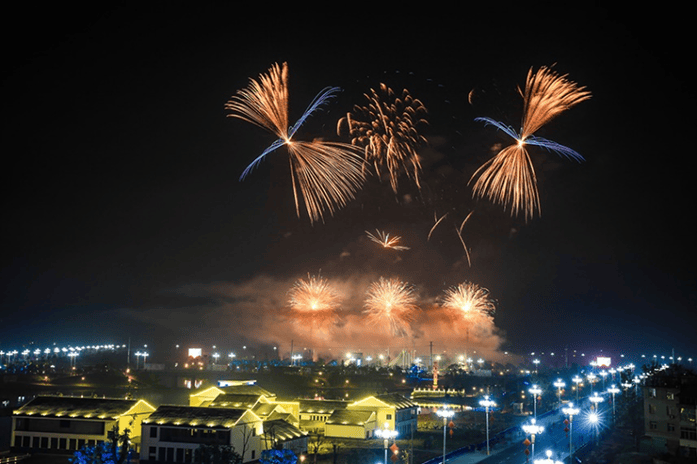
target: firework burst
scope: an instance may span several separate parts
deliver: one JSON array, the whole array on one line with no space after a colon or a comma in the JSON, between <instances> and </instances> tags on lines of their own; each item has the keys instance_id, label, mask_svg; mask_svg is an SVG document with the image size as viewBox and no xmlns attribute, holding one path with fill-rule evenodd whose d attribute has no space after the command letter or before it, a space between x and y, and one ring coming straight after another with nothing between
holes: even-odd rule
<instances>
[{"instance_id":1,"label":"firework burst","mask_svg":"<svg viewBox=\"0 0 697 464\"><path fill-rule=\"evenodd\" d=\"M354 105L353 112L340 119L337 125L337 132L341 135L342 129L345 125L353 145L364 148L364 164L372 164L378 176L381 177L381 170L386 170L393 192L398 193L398 178L403 171L421 189L420 180L421 165L417 150L421 143L425 143L426 139L417 131L417 126L426 122L423 116L428 112L421 101L412 97L405 88L399 98L393 90L384 84L380 84L379 92L371 88L370 94L364 94L368 102L365 106Z\"/></svg>"},{"instance_id":2,"label":"firework burst","mask_svg":"<svg viewBox=\"0 0 697 464\"><path fill-rule=\"evenodd\" d=\"M364 311L367 315L368 322L372 324L387 323L394 336L406 336L408 324L414 319L414 313L417 309L416 298L412 286L395 278L388 279L382 278L372 284L369 288L364 306Z\"/></svg>"},{"instance_id":3,"label":"firework burst","mask_svg":"<svg viewBox=\"0 0 697 464\"><path fill-rule=\"evenodd\" d=\"M328 280L318 276L311 276L308 274L307 280L303 279L299 279L290 290L288 295L289 299L289 304L296 321L302 324L310 324L315 327L321 327L329 325L333 322L336 316L335 312L340 304L340 297L336 290L329 284Z\"/></svg>"},{"instance_id":4,"label":"firework burst","mask_svg":"<svg viewBox=\"0 0 697 464\"><path fill-rule=\"evenodd\" d=\"M581 102L590 98L590 92L567 79L567 75L560 75L545 66L534 73L530 68L526 81L525 90L518 89L524 101L520 135L511 127L488 118L478 118L474 120L493 125L514 139L516 143L503 149L492 159L479 168L474 174L470 182L478 176L473 188L473 195L480 198L485 197L494 202L511 208L511 215L523 214L527 220L541 210L535 170L525 145L536 145L573 160L583 161L583 157L573 150L555 142L533 135L536 131L563 112Z\"/></svg>"},{"instance_id":5,"label":"firework burst","mask_svg":"<svg viewBox=\"0 0 697 464\"><path fill-rule=\"evenodd\" d=\"M492 316L495 310L495 303L491 298L488 290L476 284L469 282L464 282L445 291L441 306L450 312L453 317L461 319L466 319L483 316L488 317Z\"/></svg>"},{"instance_id":6,"label":"firework burst","mask_svg":"<svg viewBox=\"0 0 697 464\"><path fill-rule=\"evenodd\" d=\"M239 91L226 103L225 108L232 112L227 116L238 118L256 125L278 137L275 141L244 170L240 178L242 181L270 153L283 146L287 146L296 211L300 217L300 196L303 200L305 208L311 221L323 220L326 213L332 214L351 200L364 181L364 174L359 152L353 145L320 141L305 142L293 140L293 137L304 121L329 101L339 89L335 87L329 87L320 92L297 122L293 126L288 126L288 68L286 62L281 66L274 64L265 75L260 75L258 80L251 79L248 87Z\"/></svg>"},{"instance_id":7,"label":"firework burst","mask_svg":"<svg viewBox=\"0 0 697 464\"><path fill-rule=\"evenodd\" d=\"M374 242L379 244L385 248L389 248L398 251L403 251L411 249L405 246L399 245L401 238L400 236L396 236L390 237L389 234L378 230L376 230L376 236L367 231L365 231L370 240Z\"/></svg>"}]
</instances>

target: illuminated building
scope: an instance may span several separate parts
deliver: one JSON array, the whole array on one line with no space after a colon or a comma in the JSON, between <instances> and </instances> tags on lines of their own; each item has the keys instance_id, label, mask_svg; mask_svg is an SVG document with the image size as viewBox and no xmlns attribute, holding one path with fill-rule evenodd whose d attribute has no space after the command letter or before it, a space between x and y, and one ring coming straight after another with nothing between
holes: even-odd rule
<instances>
[{"instance_id":1,"label":"illuminated building","mask_svg":"<svg viewBox=\"0 0 697 464\"><path fill-rule=\"evenodd\" d=\"M257 461L264 446L262 439L264 427L261 419L251 411L245 409L179 406L162 405L142 423L143 435L140 457L140 462L192 462L195 450L201 445L231 445L243 458L243 462Z\"/></svg>"},{"instance_id":2,"label":"illuminated building","mask_svg":"<svg viewBox=\"0 0 697 464\"><path fill-rule=\"evenodd\" d=\"M388 424L388 429L397 431L401 437L408 436L417 430L418 408L417 404L404 396L397 394L380 394L382 395L371 396L350 404L347 408L349 410L363 410L374 411L376 415L377 424Z\"/></svg>"},{"instance_id":3,"label":"illuminated building","mask_svg":"<svg viewBox=\"0 0 697 464\"><path fill-rule=\"evenodd\" d=\"M376 420L376 413L373 411L340 409L334 411L325 424L325 436L335 438L348 438L367 439L372 438L376 428L379 426Z\"/></svg>"},{"instance_id":4,"label":"illuminated building","mask_svg":"<svg viewBox=\"0 0 697 464\"><path fill-rule=\"evenodd\" d=\"M679 455L693 460L697 459L697 430L695 421L697 400L697 376L684 374L672 371L676 368L672 366L664 371L658 371L647 377L644 390L644 415L645 435L651 438L652 448L657 452L667 452L673 455Z\"/></svg>"},{"instance_id":5,"label":"illuminated building","mask_svg":"<svg viewBox=\"0 0 697 464\"><path fill-rule=\"evenodd\" d=\"M64 452L71 453L86 445L93 446L100 442L107 441L109 434L116 425L122 433L126 429L130 429L130 439L136 451L141 441L141 422L155 411L154 407L142 400L109 399L49 396L39 396L13 412L11 442L15 450L32 450L40 452L60 453Z\"/></svg>"}]
</instances>

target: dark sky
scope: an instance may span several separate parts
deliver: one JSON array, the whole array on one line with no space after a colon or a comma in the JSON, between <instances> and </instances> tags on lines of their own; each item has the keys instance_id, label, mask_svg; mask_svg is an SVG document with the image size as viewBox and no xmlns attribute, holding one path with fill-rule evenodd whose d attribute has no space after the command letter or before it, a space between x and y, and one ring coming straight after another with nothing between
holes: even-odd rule
<instances>
[{"instance_id":1,"label":"dark sky","mask_svg":"<svg viewBox=\"0 0 697 464\"><path fill-rule=\"evenodd\" d=\"M412 11L402 6L389 13L342 3L330 11L272 10L270 6L221 7L119 6L108 9L19 11L7 15L4 33L2 142L4 146L2 290L0 348L23 343L121 342L127 338L165 350L174 343L211 343L234 347L244 343L303 344L284 317L285 294L295 280L319 272L346 290L346 319L358 321L366 285L379 276L398 276L416 286L426 322L430 303L447 287L469 280L489 289L498 302L494 332L481 348L521 352L568 349L695 354L694 213L689 140L695 96L691 81L686 19L658 12L592 9L545 11L518 9ZM238 175L274 138L256 126L226 116L223 103L271 65L288 61L291 120L298 117L321 88L338 85L344 92L305 124L299 136L337 140L336 121L360 101L362 93L382 82L420 98L429 110L424 157L424 186L420 191L404 177L399 196L373 178L348 206L318 225L295 216L285 152L275 152L243 183ZM473 201L468 180L504 136L473 120L484 115L517 127L523 102L515 88L524 83L528 69L547 65L589 89L594 95L544 127L539 134L579 151L587 161L579 164L539 151L533 153L541 194L542 214L527 223L484 201ZM382 342L369 342L347 321L343 338L311 342L324 348L375 350ZM377 228L399 236L412 249L398 253L373 247L363 232ZM431 341L440 349L456 349L462 337L426 330L404 344L420 350ZM463 236L471 250L472 266L468 266L453 227L474 209ZM453 221L425 241L435 216L447 212Z\"/></svg>"}]
</instances>

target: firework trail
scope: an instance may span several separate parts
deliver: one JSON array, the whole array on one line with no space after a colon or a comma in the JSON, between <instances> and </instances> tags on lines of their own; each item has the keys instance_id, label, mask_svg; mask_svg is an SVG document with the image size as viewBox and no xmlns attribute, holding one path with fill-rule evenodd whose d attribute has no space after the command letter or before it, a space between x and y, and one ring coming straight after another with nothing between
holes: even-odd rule
<instances>
[{"instance_id":1,"label":"firework trail","mask_svg":"<svg viewBox=\"0 0 697 464\"><path fill-rule=\"evenodd\" d=\"M469 250L463 238L462 231L465 225L468 221L472 215L474 211L471 211L465 218L462 222L459 227L455 227L455 231L463 247L469 265L471 268L471 258ZM435 223L430 230L426 241L430 241L432 235L435 230L442 221L447 217L449 213L446 213L438 219L434 211L434 217Z\"/></svg>"},{"instance_id":2,"label":"firework trail","mask_svg":"<svg viewBox=\"0 0 697 464\"><path fill-rule=\"evenodd\" d=\"M389 279L381 278L377 281L372 283L369 288L364 306L364 311L367 315L368 323L377 324L387 322L393 335L402 337L407 334L406 328L414 318L414 313L417 309L416 300L413 289L410 285L395 278Z\"/></svg>"},{"instance_id":3,"label":"firework trail","mask_svg":"<svg viewBox=\"0 0 697 464\"><path fill-rule=\"evenodd\" d=\"M370 240L381 245L381 246L399 251L409 250L410 248L405 246L399 245L401 238L400 236L394 236L390 238L389 234L383 232L376 229L376 236L367 231L365 231Z\"/></svg>"},{"instance_id":4,"label":"firework trail","mask_svg":"<svg viewBox=\"0 0 697 464\"><path fill-rule=\"evenodd\" d=\"M381 177L381 169L386 169L393 191L397 194L399 174L404 171L408 177L413 179L420 190L420 179L421 165L417 150L421 143L425 143L426 139L418 133L417 126L427 121L422 117L427 111L421 101L413 98L404 88L401 98L397 97L392 89L381 83L379 92L370 88L370 94L364 94L369 103L364 106L354 105L353 112L338 120L337 133L341 135L342 126L346 126L353 145L363 148L365 162L373 165L377 174Z\"/></svg>"},{"instance_id":5,"label":"firework trail","mask_svg":"<svg viewBox=\"0 0 697 464\"><path fill-rule=\"evenodd\" d=\"M329 284L328 280L317 276L311 276L308 274L307 280L298 279L288 293L289 304L296 321L303 325L311 325L314 327L319 328L330 325L334 322L336 316L335 311L340 306L340 299L339 295L333 287Z\"/></svg>"},{"instance_id":6,"label":"firework trail","mask_svg":"<svg viewBox=\"0 0 697 464\"><path fill-rule=\"evenodd\" d=\"M442 216L439 218L437 218L435 212L434 213L434 217L435 223L430 230L429 233L427 237L427 241L430 241L430 239L434 231L439 224L447 217L448 213L446 213Z\"/></svg>"},{"instance_id":7,"label":"firework trail","mask_svg":"<svg viewBox=\"0 0 697 464\"><path fill-rule=\"evenodd\" d=\"M530 69L527 77L525 91L518 89L524 101L520 135L511 127L488 118L478 118L474 120L493 125L514 139L517 143L501 150L494 158L483 165L475 172L470 181L479 176L473 187L473 195L480 198L485 197L494 202L511 208L512 217L521 211L527 220L540 210L540 204L535 173L526 145L536 145L565 157L578 161L583 161L583 157L572 149L532 134L560 114L581 102L590 98L590 92L567 79L567 75L560 75L546 67L542 67L535 73Z\"/></svg>"},{"instance_id":8,"label":"firework trail","mask_svg":"<svg viewBox=\"0 0 697 464\"><path fill-rule=\"evenodd\" d=\"M228 116L238 118L258 126L279 137L242 172L241 181L270 153L285 145L288 151L296 213L300 216L299 195L303 198L305 208L311 221L323 220L326 212L332 214L352 200L365 179L360 156L356 147L348 144L319 141L306 142L291 140L305 120L333 98L339 89L335 87L327 87L319 93L296 123L292 126L288 126L288 70L287 63L282 65L274 64L265 75L260 75L258 80L251 79L248 87L238 91L225 105L225 109L232 111Z\"/></svg>"}]
</instances>

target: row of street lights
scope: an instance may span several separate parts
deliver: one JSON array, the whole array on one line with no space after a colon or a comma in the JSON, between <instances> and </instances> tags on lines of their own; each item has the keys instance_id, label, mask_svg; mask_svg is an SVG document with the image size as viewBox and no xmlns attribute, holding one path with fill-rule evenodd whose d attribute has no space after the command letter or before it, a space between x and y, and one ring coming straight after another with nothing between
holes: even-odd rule
<instances>
[{"instance_id":1,"label":"row of street lights","mask_svg":"<svg viewBox=\"0 0 697 464\"><path fill-rule=\"evenodd\" d=\"M534 395L534 417L530 423L522 426L523 431L530 436L531 440L526 439L525 446L532 445L532 457L535 463L544 463L555 462L550 459L551 452L548 452L548 459L538 460L534 460L534 455L535 437L543 432L544 428L537 424L537 413L536 406L538 395L543 392L537 385L533 385L528 391ZM596 391L588 398L591 404L591 409L588 415L588 419L595 429L596 441L599 439L598 434L600 416L599 411L600 404L606 399ZM569 425L569 454L571 462L573 462L573 417L579 414L580 410L571 403L560 410L568 417L568 421L564 421ZM612 405L613 423L615 419L615 395L622 391L613 384L607 389L607 393L612 395ZM567 385L560 378L552 384L557 388L559 407L561 407L561 390ZM632 383L625 384L625 388L629 388L633 386L637 387L641 380L635 377ZM577 376L571 380L578 385L583 380ZM592 377L588 376L592 387Z\"/></svg>"}]
</instances>

